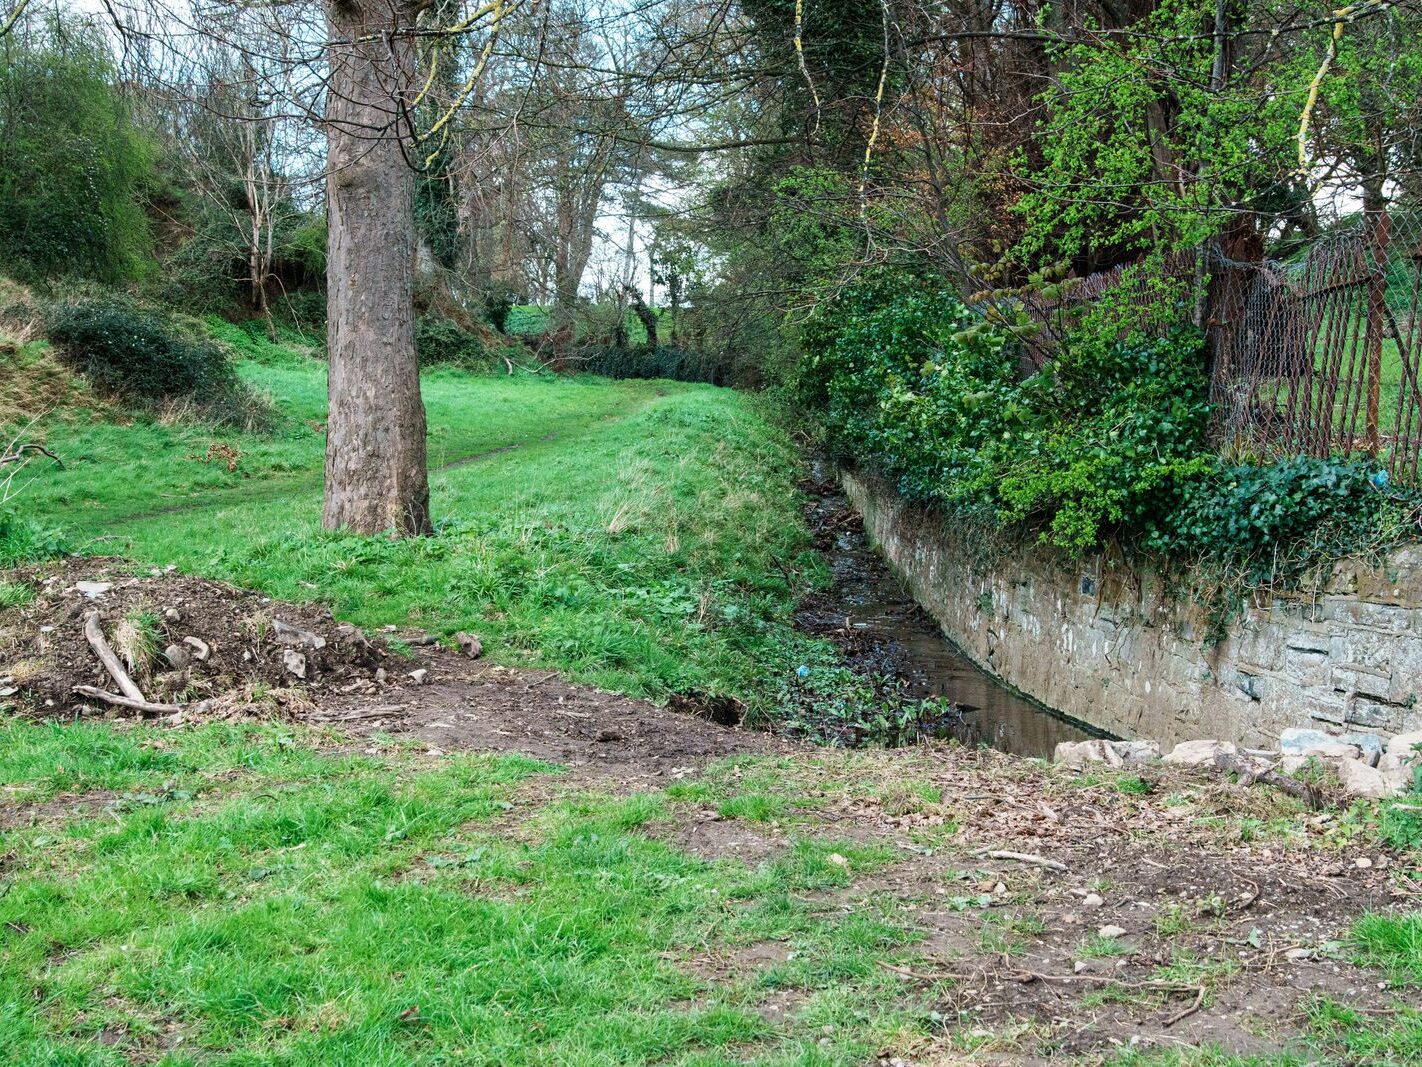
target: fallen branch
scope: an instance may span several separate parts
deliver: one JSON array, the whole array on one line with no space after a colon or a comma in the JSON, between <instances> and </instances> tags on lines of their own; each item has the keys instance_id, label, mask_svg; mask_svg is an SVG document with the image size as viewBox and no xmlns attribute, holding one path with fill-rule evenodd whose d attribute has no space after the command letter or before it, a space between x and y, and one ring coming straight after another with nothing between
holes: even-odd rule
<instances>
[{"instance_id":1,"label":"fallen branch","mask_svg":"<svg viewBox=\"0 0 1422 1067\"><path fill-rule=\"evenodd\" d=\"M134 698L108 692L93 686L75 686L73 692L79 695L114 705L127 708L151 715L170 715L184 710L183 705L154 703L140 698Z\"/></svg>"},{"instance_id":2,"label":"fallen branch","mask_svg":"<svg viewBox=\"0 0 1422 1067\"><path fill-rule=\"evenodd\" d=\"M104 638L98 611L92 611L86 618L84 629L85 637L102 663L126 697L141 704L148 704L142 692L123 668L120 662Z\"/></svg>"},{"instance_id":3,"label":"fallen branch","mask_svg":"<svg viewBox=\"0 0 1422 1067\"><path fill-rule=\"evenodd\" d=\"M364 712L349 714L331 718L315 719L311 721L326 724L349 722L385 717L404 711L405 705L381 705Z\"/></svg>"},{"instance_id":4,"label":"fallen branch","mask_svg":"<svg viewBox=\"0 0 1422 1067\"><path fill-rule=\"evenodd\" d=\"M12 452L0 454L0 466L21 461L27 452L41 454L49 458L63 470L64 465L61 459L53 452L40 444L27 442L14 445Z\"/></svg>"},{"instance_id":5,"label":"fallen branch","mask_svg":"<svg viewBox=\"0 0 1422 1067\"><path fill-rule=\"evenodd\" d=\"M1215 755L1214 767L1221 772L1232 772L1238 775L1241 784L1248 786L1257 782L1277 789L1304 802L1310 810L1320 810L1323 805L1322 795L1316 786L1279 773L1271 765L1259 766L1230 753L1220 752Z\"/></svg>"},{"instance_id":6,"label":"fallen branch","mask_svg":"<svg viewBox=\"0 0 1422 1067\"><path fill-rule=\"evenodd\" d=\"M1203 1004L1206 990L1203 985L1197 989L1195 998L1191 1004L1179 1011L1163 1022L1163 1027L1168 1028L1199 1011Z\"/></svg>"},{"instance_id":7,"label":"fallen branch","mask_svg":"<svg viewBox=\"0 0 1422 1067\"><path fill-rule=\"evenodd\" d=\"M978 850L972 854L976 856L999 860L1008 860L1041 867L1060 872L1065 872L1069 869L1065 864L1039 855L1022 853L1005 850Z\"/></svg>"}]
</instances>

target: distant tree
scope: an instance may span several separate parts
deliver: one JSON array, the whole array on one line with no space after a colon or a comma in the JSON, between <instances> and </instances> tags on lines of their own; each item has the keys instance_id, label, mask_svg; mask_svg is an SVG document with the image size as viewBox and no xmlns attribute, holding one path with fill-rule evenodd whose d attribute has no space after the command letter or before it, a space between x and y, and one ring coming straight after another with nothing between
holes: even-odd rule
<instances>
[{"instance_id":1,"label":"distant tree","mask_svg":"<svg viewBox=\"0 0 1422 1067\"><path fill-rule=\"evenodd\" d=\"M19 15L15 8L0 37L0 265L27 279L76 275L111 282L135 277L151 262L151 241L142 201L153 163L152 147L136 129L115 86L115 74L107 43L95 25L76 18L62 21Z\"/></svg>"}]
</instances>

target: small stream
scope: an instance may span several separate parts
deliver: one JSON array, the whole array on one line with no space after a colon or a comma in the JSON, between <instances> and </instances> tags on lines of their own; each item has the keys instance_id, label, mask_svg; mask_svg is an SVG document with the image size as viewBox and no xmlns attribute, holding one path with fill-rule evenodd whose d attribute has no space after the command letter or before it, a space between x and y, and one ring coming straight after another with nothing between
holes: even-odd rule
<instances>
[{"instance_id":1,"label":"small stream","mask_svg":"<svg viewBox=\"0 0 1422 1067\"><path fill-rule=\"evenodd\" d=\"M829 636L832 630L851 634L856 657L905 680L911 697L944 696L958 708L962 719L945 725L941 733L973 746L984 745L1017 755L1050 758L1057 743L1109 736L1012 692L983 671L945 637L933 619L919 607L883 559L870 546L858 517L836 485L817 471L811 520L818 532L819 545L834 576L833 588L815 601L809 628Z\"/></svg>"}]
</instances>

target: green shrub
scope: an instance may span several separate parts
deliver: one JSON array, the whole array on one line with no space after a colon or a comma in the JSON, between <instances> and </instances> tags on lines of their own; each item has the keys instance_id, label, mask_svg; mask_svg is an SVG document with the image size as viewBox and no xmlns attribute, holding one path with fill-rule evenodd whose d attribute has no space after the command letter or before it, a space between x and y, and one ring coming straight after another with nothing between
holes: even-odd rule
<instances>
[{"instance_id":1,"label":"green shrub","mask_svg":"<svg viewBox=\"0 0 1422 1067\"><path fill-rule=\"evenodd\" d=\"M1044 540L1074 552L1097 545L1106 533L1145 531L1168 525L1187 487L1214 468L1214 458L1204 447L1209 410L1201 338L1195 330L1180 330L1164 338L1099 339L1078 334L1068 339L1058 358L1017 390L1030 417L1023 419L1018 433L994 438L987 473L1006 519L1042 525Z\"/></svg>"},{"instance_id":2,"label":"green shrub","mask_svg":"<svg viewBox=\"0 0 1422 1067\"><path fill-rule=\"evenodd\" d=\"M1375 536L1370 540L1388 540L1388 526L1405 522L1410 503L1405 494L1390 494L1376 464L1360 461L1295 457L1267 465L1246 464L1218 465L1190 485L1168 523L1153 531L1149 543L1160 550L1192 554L1215 553L1237 558L1272 562L1277 546L1316 542L1320 548L1334 547L1323 542L1336 541L1339 553L1360 548L1370 530Z\"/></svg>"},{"instance_id":3,"label":"green shrub","mask_svg":"<svg viewBox=\"0 0 1422 1067\"><path fill-rule=\"evenodd\" d=\"M476 334L463 328L452 320L434 313L424 313L416 321L415 338L420 366L450 365L470 369L484 368L489 365L489 355L481 338Z\"/></svg>"},{"instance_id":4,"label":"green shrub","mask_svg":"<svg viewBox=\"0 0 1422 1067\"><path fill-rule=\"evenodd\" d=\"M254 426L265 421L262 407L242 384L220 346L179 324L172 315L142 307L118 296L107 295L70 300L53 305L48 311L47 333L68 364L85 375L97 391L148 406L176 400L191 403L201 416L221 422Z\"/></svg>"}]
</instances>

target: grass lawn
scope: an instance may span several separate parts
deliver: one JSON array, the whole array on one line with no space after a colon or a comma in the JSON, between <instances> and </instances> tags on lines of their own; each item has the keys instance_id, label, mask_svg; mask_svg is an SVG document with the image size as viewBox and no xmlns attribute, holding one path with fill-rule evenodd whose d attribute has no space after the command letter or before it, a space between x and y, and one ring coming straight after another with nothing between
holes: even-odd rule
<instances>
[{"instance_id":1,"label":"grass lawn","mask_svg":"<svg viewBox=\"0 0 1422 1067\"><path fill-rule=\"evenodd\" d=\"M1365 916L1300 976L1277 955L1307 921L1279 936L1266 915L1227 914L1184 893L1142 901L1154 879L1185 887L1216 862L1235 862L1277 892L1312 876L1334 855L1381 847L1367 814L1339 821L1347 841L1318 839L1310 815L1279 799L1248 840L1286 851L1288 871L1243 855L1231 826L1178 815L1212 806L1197 784L1175 782L1156 799L1120 788L1110 772L1080 781L966 753L865 752L739 757L658 788L626 789L515 755L439 754L380 737L360 743L284 725L213 724L175 731L138 725L0 723L4 877L0 899L0 1062L19 1065L489 1065L851 1066L875 1062L879 1049L922 1067L1053 1061L1092 1067L1301 1067L1305 1064L1415 1065L1422 1055L1417 916ZM984 788L1007 800L1051 805L1073 824L1037 845L1070 865L1065 876L974 858L1006 830L976 817L971 797ZM1237 1017L1254 1050L1230 1054L1202 1031L1160 1025L1189 998L1136 991L1142 981L1200 983L1207 1018ZM1089 863L1126 839L1099 829L1102 816L1148 824L1168 810L1181 850L1161 846L1156 866ZM1122 984L1046 990L1012 977L1021 968L1071 975L1073 958L1114 969ZM687 828L710 825L747 854L678 845ZM1355 961L1371 966L1325 986L1352 997L1310 991L1310 983ZM1089 889L1105 895L1108 909L1083 924L1078 901ZM1130 928L1108 946L1092 929L1107 920ZM1070 1051L1086 1031L1090 1053Z\"/></svg>"},{"instance_id":2,"label":"grass lawn","mask_svg":"<svg viewBox=\"0 0 1422 1067\"><path fill-rule=\"evenodd\" d=\"M690 690L733 695L763 707L772 682L812 656L816 647L793 633L786 621L794 601L822 572L798 511L795 452L742 395L709 386L587 378L476 376L452 369L424 375L436 537L401 542L327 534L319 530L325 382L323 363L248 337L240 373L253 387L275 398L285 428L266 436L142 419L121 423L51 420L46 439L65 460L65 470L34 464L35 479L19 499L24 516L61 530L72 548L226 579L289 600L325 600L341 616L364 626L417 625L443 635L474 629L496 661L561 668L576 679L655 698Z\"/></svg>"},{"instance_id":3,"label":"grass lawn","mask_svg":"<svg viewBox=\"0 0 1422 1067\"><path fill-rule=\"evenodd\" d=\"M669 801L663 794L605 795L561 788L557 769L517 756L455 755L433 758L393 748L360 754L321 749L308 737L277 728L211 726L188 732L0 724L0 776L12 802L38 806L38 819L4 834L6 878L0 900L0 1062L17 1065L220 1064L382 1065L683 1064L857 1064L915 1017L915 1004L874 961L915 937L892 906L847 919L827 903L808 900L886 862L888 850L825 838L803 839L761 866L700 860L657 841L648 829L666 821ZM710 950L768 942L787 945L795 959L777 974L711 981L686 963ZM755 1006L780 986L813 990L794 1022L770 1022ZM58 792L80 800L66 809L53 803Z\"/></svg>"}]
</instances>

